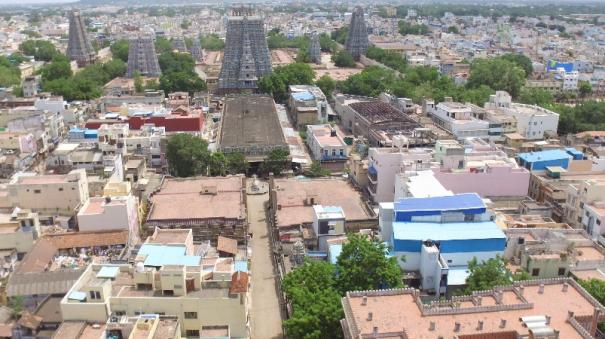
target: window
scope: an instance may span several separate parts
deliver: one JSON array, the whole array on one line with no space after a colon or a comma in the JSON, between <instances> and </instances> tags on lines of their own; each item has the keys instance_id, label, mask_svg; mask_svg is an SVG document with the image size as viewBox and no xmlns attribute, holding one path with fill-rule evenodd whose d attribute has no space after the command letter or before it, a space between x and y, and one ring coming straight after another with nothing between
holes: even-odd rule
<instances>
[{"instance_id":1,"label":"window","mask_svg":"<svg viewBox=\"0 0 605 339\"><path fill-rule=\"evenodd\" d=\"M63 188L60 188L57 190L62 191L63 191Z\"/></svg>"},{"instance_id":2,"label":"window","mask_svg":"<svg viewBox=\"0 0 605 339\"><path fill-rule=\"evenodd\" d=\"M344 156L344 151L345 150L341 149L340 149L339 153L340 151L340 156Z\"/></svg>"},{"instance_id":3,"label":"window","mask_svg":"<svg viewBox=\"0 0 605 339\"><path fill-rule=\"evenodd\" d=\"M35 189L34 192L36 194L40 194L41 192L41 190L39 189Z\"/></svg>"},{"instance_id":4,"label":"window","mask_svg":"<svg viewBox=\"0 0 605 339\"><path fill-rule=\"evenodd\" d=\"M601 225L601 220L597 220L596 223L597 225Z\"/></svg>"},{"instance_id":5,"label":"window","mask_svg":"<svg viewBox=\"0 0 605 339\"><path fill-rule=\"evenodd\" d=\"M582 202L580 202L579 207L582 208L584 207L584 203Z\"/></svg>"},{"instance_id":6,"label":"window","mask_svg":"<svg viewBox=\"0 0 605 339\"><path fill-rule=\"evenodd\" d=\"M114 311L114 314L117 316L122 316L126 314L125 311Z\"/></svg>"},{"instance_id":7,"label":"window","mask_svg":"<svg viewBox=\"0 0 605 339\"><path fill-rule=\"evenodd\" d=\"M89 291L90 297L92 299L101 299L101 295L100 292L96 291L91 291L93 290Z\"/></svg>"},{"instance_id":8,"label":"window","mask_svg":"<svg viewBox=\"0 0 605 339\"><path fill-rule=\"evenodd\" d=\"M533 269L532 270L532 276L538 276L540 272L540 269L539 268L535 268Z\"/></svg>"},{"instance_id":9,"label":"window","mask_svg":"<svg viewBox=\"0 0 605 339\"><path fill-rule=\"evenodd\" d=\"M332 156L335 156L336 154L336 150L334 149L332 149Z\"/></svg>"},{"instance_id":10,"label":"window","mask_svg":"<svg viewBox=\"0 0 605 339\"><path fill-rule=\"evenodd\" d=\"M564 267L562 267L558 269L558 275L560 276L564 276L566 272L566 268Z\"/></svg>"},{"instance_id":11,"label":"window","mask_svg":"<svg viewBox=\"0 0 605 339\"><path fill-rule=\"evenodd\" d=\"M186 336L189 337L199 337L199 330L186 330Z\"/></svg>"},{"instance_id":12,"label":"window","mask_svg":"<svg viewBox=\"0 0 605 339\"><path fill-rule=\"evenodd\" d=\"M184 318L187 319L197 319L197 312L184 312Z\"/></svg>"}]
</instances>

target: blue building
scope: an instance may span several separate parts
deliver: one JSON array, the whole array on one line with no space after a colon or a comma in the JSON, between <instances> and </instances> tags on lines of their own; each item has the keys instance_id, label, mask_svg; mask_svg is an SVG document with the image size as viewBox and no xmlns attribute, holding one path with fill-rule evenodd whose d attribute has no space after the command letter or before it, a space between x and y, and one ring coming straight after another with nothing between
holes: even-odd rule
<instances>
[{"instance_id":1,"label":"blue building","mask_svg":"<svg viewBox=\"0 0 605 339\"><path fill-rule=\"evenodd\" d=\"M538 170L546 170L547 167L560 167L564 169L568 168L571 160L580 160L584 157L582 153L574 149L568 150L569 149L563 150L558 149L554 150L549 150L537 152L522 153L518 154L518 159L519 165L531 171Z\"/></svg>"},{"instance_id":2,"label":"blue building","mask_svg":"<svg viewBox=\"0 0 605 339\"><path fill-rule=\"evenodd\" d=\"M399 260L400 266L407 271L418 272L420 277L419 285L423 290L440 295L447 292L447 288L464 285L468 276L467 267L469 261L475 258L480 261L487 260L503 253L506 245L506 236L497 224L492 221L492 215L479 195L474 193L452 195L451 196L403 199L392 204L392 210L388 209L389 204L382 204L379 217L380 227L383 239L391 245L393 255L398 257L405 256L405 261Z\"/></svg>"}]
</instances>

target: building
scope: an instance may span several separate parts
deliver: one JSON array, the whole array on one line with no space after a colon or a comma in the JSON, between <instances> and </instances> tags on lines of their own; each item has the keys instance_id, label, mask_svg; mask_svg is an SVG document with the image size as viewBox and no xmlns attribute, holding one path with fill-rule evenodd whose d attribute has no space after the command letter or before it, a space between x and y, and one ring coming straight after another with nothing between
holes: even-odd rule
<instances>
[{"instance_id":1,"label":"building","mask_svg":"<svg viewBox=\"0 0 605 339\"><path fill-rule=\"evenodd\" d=\"M535 105L529 105L518 103L513 103L510 95L504 91L497 91L496 94L490 96L489 102L484 105L488 109L494 109L502 114L516 118L517 132L528 140L539 140L558 135L557 131L559 119L559 114Z\"/></svg>"},{"instance_id":2,"label":"building","mask_svg":"<svg viewBox=\"0 0 605 339\"><path fill-rule=\"evenodd\" d=\"M196 242L207 241L216 242L219 235L235 239L242 243L246 238L247 232L245 193L245 178L241 176L229 176L227 177L202 177L183 179L165 178L158 190L151 195L149 212L145 225L148 230L158 227L163 228L191 228L193 232L193 238Z\"/></svg>"},{"instance_id":3,"label":"building","mask_svg":"<svg viewBox=\"0 0 605 339\"><path fill-rule=\"evenodd\" d=\"M73 216L88 198L89 194L88 189L88 182L86 173L84 169L77 169L63 175L41 175L34 173L18 173L13 176L7 187L9 201L12 207L18 207L45 214L58 215Z\"/></svg>"},{"instance_id":4,"label":"building","mask_svg":"<svg viewBox=\"0 0 605 339\"><path fill-rule=\"evenodd\" d=\"M133 237L138 237L139 229L138 204L136 198L131 195L116 197L92 197L87 200L80 209L77 215L78 227L79 231L87 231L124 230L128 230Z\"/></svg>"},{"instance_id":5,"label":"building","mask_svg":"<svg viewBox=\"0 0 605 339\"><path fill-rule=\"evenodd\" d=\"M311 41L309 49L309 56L312 62L316 64L321 64L321 49L319 39L319 35L315 32L314 32L311 37Z\"/></svg>"},{"instance_id":6,"label":"building","mask_svg":"<svg viewBox=\"0 0 605 339\"><path fill-rule=\"evenodd\" d=\"M249 162L260 162L272 151L276 149L287 149L287 145L278 117L274 102L271 96L263 95L233 95L225 97L225 105L220 132L219 143L220 150L224 153L228 153L239 152L245 155Z\"/></svg>"},{"instance_id":7,"label":"building","mask_svg":"<svg viewBox=\"0 0 605 339\"><path fill-rule=\"evenodd\" d=\"M396 257L405 256L406 261L397 261L404 270L418 272L420 277L419 285L422 289L438 295L451 292L451 289L465 285L468 274L467 267L469 261L475 258L480 262L503 254L506 243L506 237L498 225L491 220L491 215L482 199L475 193L437 197L419 198L410 198L398 200L391 206L383 205L379 215L382 239L391 245L393 253Z\"/></svg>"},{"instance_id":8,"label":"building","mask_svg":"<svg viewBox=\"0 0 605 339\"><path fill-rule=\"evenodd\" d=\"M0 231L2 235L0 238L0 251L15 250L18 258L20 259L33 248L35 242L41 234L40 229L40 223L38 214L25 209L16 208L10 213L4 213L0 214Z\"/></svg>"},{"instance_id":9,"label":"building","mask_svg":"<svg viewBox=\"0 0 605 339\"><path fill-rule=\"evenodd\" d=\"M358 6L354 10L352 14L347 36L345 44L345 49L352 55L355 60L359 60L362 55L364 55L369 45L368 36L368 32L365 21L363 8Z\"/></svg>"},{"instance_id":10,"label":"building","mask_svg":"<svg viewBox=\"0 0 605 339\"><path fill-rule=\"evenodd\" d=\"M306 125L311 125L325 123L333 120L335 115L324 94L319 87L312 85L290 85L289 89L290 93L288 104L291 116L294 121L294 123L298 128L302 128Z\"/></svg>"},{"instance_id":11,"label":"building","mask_svg":"<svg viewBox=\"0 0 605 339\"><path fill-rule=\"evenodd\" d=\"M531 171L538 171L547 170L548 167L559 167L565 170L570 166L570 163L575 157L566 150L554 149L556 150L550 150L537 152L523 153L518 153L518 159L519 165Z\"/></svg>"},{"instance_id":12,"label":"building","mask_svg":"<svg viewBox=\"0 0 605 339\"><path fill-rule=\"evenodd\" d=\"M597 333L597 324L604 319L602 305L585 291L576 281L570 278L543 279L515 282L512 286L497 287L491 290L475 292L471 295L455 297L451 300L439 301L428 304L420 301L420 291L408 288L404 289L348 292L342 300L345 317L341 322L345 338L389 337L418 338L428 337L435 338L516 338L520 337L535 338L591 338Z\"/></svg>"},{"instance_id":13,"label":"building","mask_svg":"<svg viewBox=\"0 0 605 339\"><path fill-rule=\"evenodd\" d=\"M74 10L69 13L69 38L66 53L69 59L77 62L78 66L81 67L94 63L96 59L96 53L91 44L88 38L86 28L80 15L80 11Z\"/></svg>"},{"instance_id":14,"label":"building","mask_svg":"<svg viewBox=\"0 0 605 339\"><path fill-rule=\"evenodd\" d=\"M323 125L307 125L307 137L306 141L312 156L312 159L321 163L323 168L324 167L336 170L341 170L348 158L348 153L347 146L343 139L338 133L336 129L330 125L327 124Z\"/></svg>"},{"instance_id":15,"label":"building","mask_svg":"<svg viewBox=\"0 0 605 339\"><path fill-rule=\"evenodd\" d=\"M192 44L190 52L193 58L196 63L202 63L204 59L203 51L201 45L200 39L201 37L197 36L199 37L194 38Z\"/></svg>"},{"instance_id":16,"label":"building","mask_svg":"<svg viewBox=\"0 0 605 339\"><path fill-rule=\"evenodd\" d=\"M158 77L161 75L161 71L155 50L154 39L149 36L140 36L129 41L128 67L127 72L127 76L132 78L137 74L148 77Z\"/></svg>"},{"instance_id":17,"label":"building","mask_svg":"<svg viewBox=\"0 0 605 339\"><path fill-rule=\"evenodd\" d=\"M178 37L173 37L171 42L173 51L176 51L180 53L188 53L185 41L182 36L176 36Z\"/></svg>"},{"instance_id":18,"label":"building","mask_svg":"<svg viewBox=\"0 0 605 339\"><path fill-rule=\"evenodd\" d=\"M366 205L359 191L355 190L346 180L335 178L296 179L298 178L283 179L271 178L270 183L270 197L271 211L274 216L271 221L278 231L280 242L285 253L291 252L293 245L298 241L302 241L308 249L317 249L320 245L319 238L313 229L314 216L316 212L315 205L320 205L322 209L338 208L345 217L344 228L346 232L355 232L361 229L376 228L377 224L375 214L370 206Z\"/></svg>"},{"instance_id":19,"label":"building","mask_svg":"<svg viewBox=\"0 0 605 339\"><path fill-rule=\"evenodd\" d=\"M218 81L218 88L219 92L234 92L240 90L255 90L257 87L257 81L263 76L271 73L271 61L265 35L264 20L259 16L253 15L252 10L248 8L239 8L232 11L232 15L228 18L226 32L226 41L223 60Z\"/></svg>"},{"instance_id":20,"label":"building","mask_svg":"<svg viewBox=\"0 0 605 339\"><path fill-rule=\"evenodd\" d=\"M36 75L34 76L29 76L24 79L22 84L23 96L27 98L27 97L31 97L35 96L40 92L41 88L41 77L40 75Z\"/></svg>"},{"instance_id":21,"label":"building","mask_svg":"<svg viewBox=\"0 0 605 339\"><path fill-rule=\"evenodd\" d=\"M412 148L410 149L393 147L389 148L370 148L368 155L368 184L367 189L373 203L390 202L394 201L395 193L394 187L395 187L396 176L407 171L420 171L429 169L433 160L431 151L423 148Z\"/></svg>"},{"instance_id":22,"label":"building","mask_svg":"<svg viewBox=\"0 0 605 339\"><path fill-rule=\"evenodd\" d=\"M248 292L249 276L247 271L241 271L234 258L221 258L213 254L195 255L192 243L187 243L186 239L191 237L191 229L187 232L169 233L155 235L170 240L170 244L162 244L155 241L144 243L137 253L133 264L109 265L90 265L61 301L60 306L64 321L80 321L104 323L110 318L126 316L131 317L143 314L157 314L177 317L181 327L181 336L192 337L200 337L204 330L214 326L224 328L232 338L245 338L249 336L247 325L248 317Z\"/></svg>"},{"instance_id":23,"label":"building","mask_svg":"<svg viewBox=\"0 0 605 339\"><path fill-rule=\"evenodd\" d=\"M577 91L578 89L579 78L579 74L576 70L571 72L565 72L562 76L563 82L562 87L563 91Z\"/></svg>"},{"instance_id":24,"label":"building","mask_svg":"<svg viewBox=\"0 0 605 339\"><path fill-rule=\"evenodd\" d=\"M63 338L78 339L85 339L103 335L107 338L168 338L181 339L181 326L178 317L153 314L141 314L134 316L118 316L110 317L105 324L100 324L95 322L91 323L84 321L70 321L62 322L54 334L51 339L59 339Z\"/></svg>"},{"instance_id":25,"label":"building","mask_svg":"<svg viewBox=\"0 0 605 339\"><path fill-rule=\"evenodd\" d=\"M470 137L475 137L487 139L491 138L489 134L490 126L490 122L474 118L472 112L472 108L468 105L451 101L451 98L445 98L447 100L436 105L431 101L427 101L427 108L429 116L432 118L436 125L444 129L453 135L456 139L461 140Z\"/></svg>"}]
</instances>

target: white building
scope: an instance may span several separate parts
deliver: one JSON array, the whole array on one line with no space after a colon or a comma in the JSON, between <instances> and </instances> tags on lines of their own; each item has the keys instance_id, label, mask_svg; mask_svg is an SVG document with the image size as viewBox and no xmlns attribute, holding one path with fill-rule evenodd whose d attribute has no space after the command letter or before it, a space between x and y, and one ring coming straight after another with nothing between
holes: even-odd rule
<instances>
[{"instance_id":1,"label":"white building","mask_svg":"<svg viewBox=\"0 0 605 339\"><path fill-rule=\"evenodd\" d=\"M517 133L521 134L525 139L532 140L537 140L544 139L550 135L556 136L559 119L559 114L538 106L529 105L517 103L512 103L512 98L506 91L497 91L495 95L491 95L489 101L485 105L485 109L496 109L503 114L514 117L517 122Z\"/></svg>"},{"instance_id":2,"label":"white building","mask_svg":"<svg viewBox=\"0 0 605 339\"><path fill-rule=\"evenodd\" d=\"M335 128L328 124L324 124L322 125L307 125L307 143L312 155L313 160L320 161L346 161L348 157L347 146L342 138L338 133Z\"/></svg>"},{"instance_id":3,"label":"white building","mask_svg":"<svg viewBox=\"0 0 605 339\"><path fill-rule=\"evenodd\" d=\"M126 196L112 197L92 197L88 199L80 209L77 215L78 225L80 231L89 231L93 232L109 230L129 230L132 236L138 234L139 223L137 203L136 198L131 195Z\"/></svg>"},{"instance_id":4,"label":"white building","mask_svg":"<svg viewBox=\"0 0 605 339\"><path fill-rule=\"evenodd\" d=\"M565 73L562 75L563 81L563 87L562 87L564 91L578 91L579 74L576 70L572 72Z\"/></svg>"},{"instance_id":5,"label":"white building","mask_svg":"<svg viewBox=\"0 0 605 339\"><path fill-rule=\"evenodd\" d=\"M436 124L451 133L456 139L461 140L470 137L489 138L489 122L474 118L472 114L471 106L460 103L451 101L451 98L446 98L446 101L435 105L433 101L427 101L426 105L428 114Z\"/></svg>"}]
</instances>

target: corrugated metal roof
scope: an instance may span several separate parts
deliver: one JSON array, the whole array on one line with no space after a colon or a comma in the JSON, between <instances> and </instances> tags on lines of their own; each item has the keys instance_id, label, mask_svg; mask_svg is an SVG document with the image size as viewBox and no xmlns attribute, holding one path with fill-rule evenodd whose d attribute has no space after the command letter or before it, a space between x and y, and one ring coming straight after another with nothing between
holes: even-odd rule
<instances>
[{"instance_id":1,"label":"corrugated metal roof","mask_svg":"<svg viewBox=\"0 0 605 339\"><path fill-rule=\"evenodd\" d=\"M548 161L555 160L568 159L572 157L566 152L562 150L557 149L555 150L549 150L537 152L523 153L518 154L518 158L523 160L523 161L531 163L539 161Z\"/></svg>"},{"instance_id":2,"label":"corrugated metal roof","mask_svg":"<svg viewBox=\"0 0 605 339\"><path fill-rule=\"evenodd\" d=\"M62 271L51 271L36 273L15 273L10 276L7 286L7 295L10 297L19 295L23 296L55 294L66 294L83 272L85 270L64 270Z\"/></svg>"},{"instance_id":3,"label":"corrugated metal roof","mask_svg":"<svg viewBox=\"0 0 605 339\"><path fill-rule=\"evenodd\" d=\"M505 239L506 236L497 224L491 221L483 222L462 222L440 223L406 222L394 222L393 227L394 239L401 240L433 240L437 241L456 240L479 239Z\"/></svg>"},{"instance_id":4,"label":"corrugated metal roof","mask_svg":"<svg viewBox=\"0 0 605 339\"><path fill-rule=\"evenodd\" d=\"M464 194L460 194L449 196L421 198L409 198L400 200L394 204L394 210L398 212L411 211L437 211L458 210L480 208L485 208L485 204L479 195L475 193L466 193Z\"/></svg>"}]
</instances>

